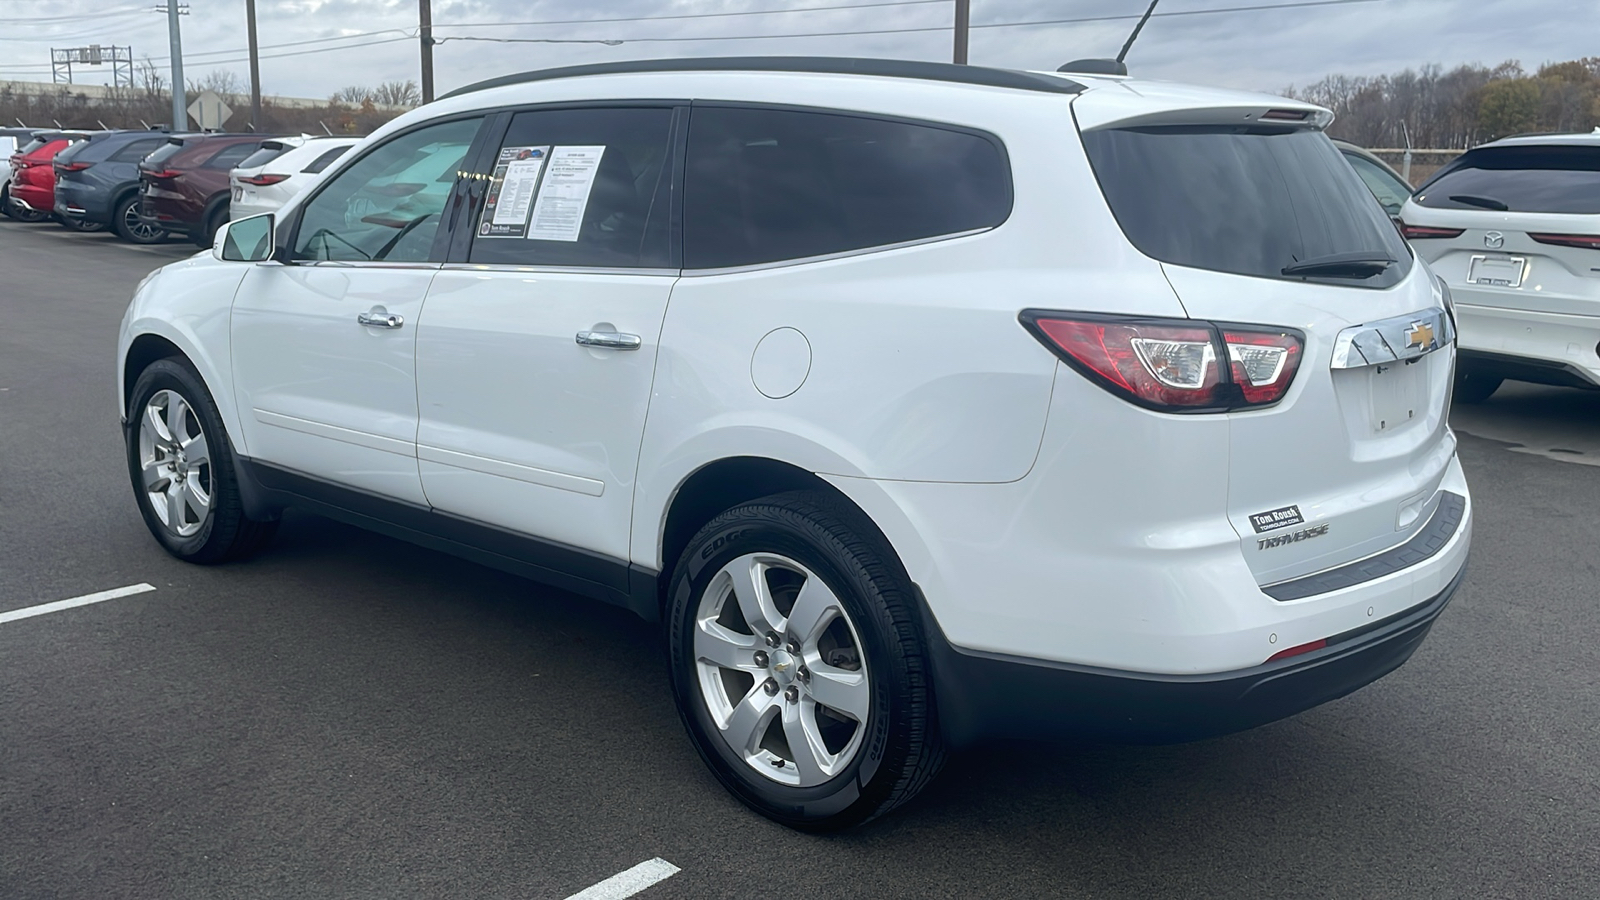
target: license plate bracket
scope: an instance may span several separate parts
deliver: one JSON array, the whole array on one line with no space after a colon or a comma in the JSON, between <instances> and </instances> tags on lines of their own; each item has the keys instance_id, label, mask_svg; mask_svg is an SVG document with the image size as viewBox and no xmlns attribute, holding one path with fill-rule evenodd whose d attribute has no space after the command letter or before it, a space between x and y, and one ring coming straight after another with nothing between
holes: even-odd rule
<instances>
[{"instance_id":1,"label":"license plate bracket","mask_svg":"<svg viewBox=\"0 0 1600 900\"><path fill-rule=\"evenodd\" d=\"M1392 433L1421 417L1427 410L1427 366L1422 359L1381 364L1369 367L1369 387L1372 434Z\"/></svg>"},{"instance_id":2,"label":"license plate bracket","mask_svg":"<svg viewBox=\"0 0 1600 900\"><path fill-rule=\"evenodd\" d=\"M1526 274L1527 262L1525 257L1503 256L1493 256L1478 254L1472 256L1469 263L1468 282L1477 285L1516 288L1520 286Z\"/></svg>"}]
</instances>

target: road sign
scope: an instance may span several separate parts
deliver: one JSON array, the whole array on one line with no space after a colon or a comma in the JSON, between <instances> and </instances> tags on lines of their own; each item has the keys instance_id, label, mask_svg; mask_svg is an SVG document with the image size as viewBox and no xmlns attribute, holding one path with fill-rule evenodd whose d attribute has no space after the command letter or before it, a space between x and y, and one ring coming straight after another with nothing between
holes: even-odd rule
<instances>
[{"instance_id":1,"label":"road sign","mask_svg":"<svg viewBox=\"0 0 1600 900\"><path fill-rule=\"evenodd\" d=\"M187 107L187 112L195 121L201 130L212 130L221 129L233 112L214 91L206 90Z\"/></svg>"}]
</instances>

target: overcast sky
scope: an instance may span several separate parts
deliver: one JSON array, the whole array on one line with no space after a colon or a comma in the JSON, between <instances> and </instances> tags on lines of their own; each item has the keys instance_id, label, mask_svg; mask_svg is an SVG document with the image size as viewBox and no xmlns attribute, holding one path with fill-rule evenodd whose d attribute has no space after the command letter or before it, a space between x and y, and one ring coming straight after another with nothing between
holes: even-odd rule
<instances>
[{"instance_id":1,"label":"overcast sky","mask_svg":"<svg viewBox=\"0 0 1600 900\"><path fill-rule=\"evenodd\" d=\"M1446 65L1519 59L1527 68L1595 53L1594 36L1600 28L1600 0L1340 0L1288 8L1185 15L1195 11L1289 3L1295 0L1163 0L1127 60L1135 75L1272 91L1313 82L1330 73L1375 75L1432 62ZM494 75L558 65L642 58L721 55L834 55L949 60L952 0L618 0L433 0L436 36L447 40L435 49L437 92ZM286 96L323 98L342 87L418 77L417 0L257 0L263 92ZM1010 67L1052 69L1071 58L1115 55L1147 0L972 0L971 63ZM166 16L150 9L161 0L0 0L0 80L50 81L49 49L94 43L131 45L135 58L151 57L165 69L168 55ZM191 81L220 66L245 78L245 0L191 0L192 14L182 18L185 73ZM586 40L624 43L498 43L458 37ZM76 67L76 82L109 82L109 68ZM991 24L1122 16L1127 19L985 28ZM506 24L664 16L701 17L569 24ZM777 38L784 35L888 30L896 33ZM789 9L787 14L705 16Z\"/></svg>"}]
</instances>

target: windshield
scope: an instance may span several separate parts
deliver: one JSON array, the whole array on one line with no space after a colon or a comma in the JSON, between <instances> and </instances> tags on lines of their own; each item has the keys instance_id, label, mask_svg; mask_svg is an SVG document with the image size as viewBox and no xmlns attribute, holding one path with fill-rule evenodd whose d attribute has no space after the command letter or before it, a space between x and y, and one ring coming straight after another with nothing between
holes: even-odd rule
<instances>
[{"instance_id":1,"label":"windshield","mask_svg":"<svg viewBox=\"0 0 1600 900\"><path fill-rule=\"evenodd\" d=\"M1390 287L1404 279L1411 266L1410 252L1382 208L1327 137L1316 131L1223 126L1184 126L1096 130L1083 133L1085 148L1110 208L1130 241L1146 255L1166 263L1257 277L1317 281L1373 288ZM1391 265L1347 264L1357 254L1364 260L1394 260ZM1306 265L1332 259L1347 260L1344 264L1325 266Z\"/></svg>"},{"instance_id":2,"label":"windshield","mask_svg":"<svg viewBox=\"0 0 1600 900\"><path fill-rule=\"evenodd\" d=\"M1486 209L1518 212L1600 214L1600 146L1546 145L1542 146L1496 147L1471 150L1440 171L1418 191L1417 202L1429 208Z\"/></svg>"}]
</instances>

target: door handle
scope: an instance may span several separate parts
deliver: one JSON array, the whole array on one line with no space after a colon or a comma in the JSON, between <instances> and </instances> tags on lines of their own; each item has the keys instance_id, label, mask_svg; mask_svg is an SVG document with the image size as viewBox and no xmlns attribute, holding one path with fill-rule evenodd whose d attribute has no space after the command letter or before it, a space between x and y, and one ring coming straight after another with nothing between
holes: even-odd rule
<instances>
[{"instance_id":1,"label":"door handle","mask_svg":"<svg viewBox=\"0 0 1600 900\"><path fill-rule=\"evenodd\" d=\"M397 329L403 326L404 320L402 316L385 312L373 311L358 314L357 319L358 323L364 326L391 329Z\"/></svg>"},{"instance_id":2,"label":"door handle","mask_svg":"<svg viewBox=\"0 0 1600 900\"><path fill-rule=\"evenodd\" d=\"M637 335L625 333L605 331L579 331L576 336L576 343L580 345L618 350L636 350L640 348L643 340Z\"/></svg>"}]
</instances>

